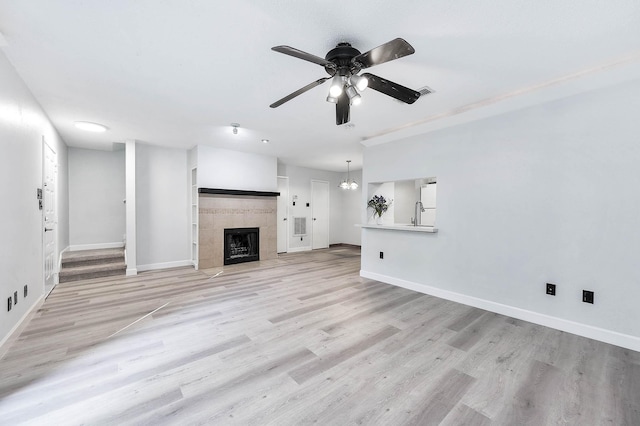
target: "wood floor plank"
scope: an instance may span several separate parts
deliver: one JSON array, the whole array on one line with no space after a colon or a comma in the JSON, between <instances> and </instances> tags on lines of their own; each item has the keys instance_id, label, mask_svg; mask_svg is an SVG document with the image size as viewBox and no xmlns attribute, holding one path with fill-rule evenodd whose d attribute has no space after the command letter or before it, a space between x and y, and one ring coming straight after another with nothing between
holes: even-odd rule
<instances>
[{"instance_id":1,"label":"wood floor plank","mask_svg":"<svg viewBox=\"0 0 640 426\"><path fill-rule=\"evenodd\" d=\"M0 424L131 424L350 425L406 425L411 424L486 425L566 424L573 425L640 425L640 353L359 277L360 253L357 247L337 247L279 256L275 259L203 270L180 268L147 272L131 277L106 277L60 284L12 340L0 361Z\"/></svg>"}]
</instances>

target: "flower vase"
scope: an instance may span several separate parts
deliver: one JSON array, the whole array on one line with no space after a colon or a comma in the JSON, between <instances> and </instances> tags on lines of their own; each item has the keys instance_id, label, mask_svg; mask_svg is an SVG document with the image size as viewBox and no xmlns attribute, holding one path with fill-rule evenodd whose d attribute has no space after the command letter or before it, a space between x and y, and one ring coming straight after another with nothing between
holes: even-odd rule
<instances>
[{"instance_id":1,"label":"flower vase","mask_svg":"<svg viewBox=\"0 0 640 426\"><path fill-rule=\"evenodd\" d=\"M377 216L376 220L376 224L378 225L382 225L383 224L383 220L382 216Z\"/></svg>"}]
</instances>

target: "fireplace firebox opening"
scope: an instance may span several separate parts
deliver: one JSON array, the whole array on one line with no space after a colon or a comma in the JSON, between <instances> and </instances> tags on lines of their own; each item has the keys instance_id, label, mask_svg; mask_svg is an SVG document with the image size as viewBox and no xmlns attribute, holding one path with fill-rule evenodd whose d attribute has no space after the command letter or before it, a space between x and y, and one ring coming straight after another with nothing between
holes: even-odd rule
<instances>
[{"instance_id":1,"label":"fireplace firebox opening","mask_svg":"<svg viewBox=\"0 0 640 426\"><path fill-rule=\"evenodd\" d=\"M234 228L230 229L224 229L224 265L226 265L259 260L259 228Z\"/></svg>"}]
</instances>

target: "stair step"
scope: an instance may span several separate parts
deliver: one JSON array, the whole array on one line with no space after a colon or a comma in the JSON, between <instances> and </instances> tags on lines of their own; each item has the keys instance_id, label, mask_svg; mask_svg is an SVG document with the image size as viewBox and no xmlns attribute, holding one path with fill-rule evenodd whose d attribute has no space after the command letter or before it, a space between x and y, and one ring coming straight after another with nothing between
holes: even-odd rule
<instances>
[{"instance_id":1,"label":"stair step","mask_svg":"<svg viewBox=\"0 0 640 426\"><path fill-rule=\"evenodd\" d=\"M114 259L124 259L124 248L113 248L111 249L102 249L92 250L72 251L63 253L62 260L62 265L83 262L103 261L108 262Z\"/></svg>"},{"instance_id":2,"label":"stair step","mask_svg":"<svg viewBox=\"0 0 640 426\"><path fill-rule=\"evenodd\" d=\"M95 265L86 265L71 267L64 267L59 274L59 282L61 283L109 276L122 275L126 275L126 264L122 261L118 262Z\"/></svg>"}]
</instances>

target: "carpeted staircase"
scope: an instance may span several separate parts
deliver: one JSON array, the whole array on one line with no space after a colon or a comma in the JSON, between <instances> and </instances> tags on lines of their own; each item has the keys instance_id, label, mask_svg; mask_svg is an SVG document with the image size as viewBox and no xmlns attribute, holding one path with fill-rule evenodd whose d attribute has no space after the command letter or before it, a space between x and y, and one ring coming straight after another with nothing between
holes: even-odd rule
<instances>
[{"instance_id":1,"label":"carpeted staircase","mask_svg":"<svg viewBox=\"0 0 640 426\"><path fill-rule=\"evenodd\" d=\"M62 256L62 266L59 275L59 282L61 283L108 276L122 275L126 275L126 267L123 247L110 249L88 250L64 252Z\"/></svg>"}]
</instances>

